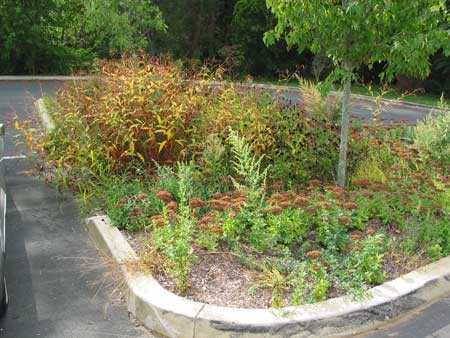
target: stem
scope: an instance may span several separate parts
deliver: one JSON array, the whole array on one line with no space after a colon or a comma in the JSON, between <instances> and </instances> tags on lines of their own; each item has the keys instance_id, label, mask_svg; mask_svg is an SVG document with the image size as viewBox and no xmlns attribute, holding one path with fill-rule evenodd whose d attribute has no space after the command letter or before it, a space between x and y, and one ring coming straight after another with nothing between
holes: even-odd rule
<instances>
[{"instance_id":1,"label":"stem","mask_svg":"<svg viewBox=\"0 0 450 338\"><path fill-rule=\"evenodd\" d=\"M347 74L346 75L342 100L342 113L341 132L340 143L339 162L338 169L337 182L339 186L344 187L345 185L346 172L347 160L347 152L348 146L350 111L350 98L351 76L352 68L347 58L344 61L344 68Z\"/></svg>"}]
</instances>

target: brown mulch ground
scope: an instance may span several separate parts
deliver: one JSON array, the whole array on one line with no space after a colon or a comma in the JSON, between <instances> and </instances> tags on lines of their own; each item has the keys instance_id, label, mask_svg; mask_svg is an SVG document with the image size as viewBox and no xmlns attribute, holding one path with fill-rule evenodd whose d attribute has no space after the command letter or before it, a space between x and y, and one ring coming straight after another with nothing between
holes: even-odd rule
<instances>
[{"instance_id":1,"label":"brown mulch ground","mask_svg":"<svg viewBox=\"0 0 450 338\"><path fill-rule=\"evenodd\" d=\"M198 257L189 274L187 291L181 294L177 288L174 278L167 274L161 265L151 267L153 277L157 279L163 287L174 293L199 302L230 307L255 308L269 308L271 303L271 290L256 287L259 277L258 272L241 264L236 256L226 251L211 252L195 247L195 253ZM384 263L387 281L398 277L430 262L429 259L416 258L406 255L402 255L386 252L384 256ZM123 232L132 247L139 256L143 257L149 236L146 232L131 233ZM293 290L285 290L285 302L284 306L288 306ZM330 290L330 297L335 297L343 295L342 290ZM399 242L398 234L394 230L386 235ZM377 228L379 224L373 223L370 227Z\"/></svg>"}]
</instances>

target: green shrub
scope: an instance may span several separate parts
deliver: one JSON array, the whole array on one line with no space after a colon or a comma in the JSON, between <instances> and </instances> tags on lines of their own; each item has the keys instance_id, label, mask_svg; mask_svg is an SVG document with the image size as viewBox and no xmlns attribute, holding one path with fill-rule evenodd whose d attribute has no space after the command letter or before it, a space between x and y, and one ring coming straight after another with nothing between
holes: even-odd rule
<instances>
[{"instance_id":1,"label":"green shrub","mask_svg":"<svg viewBox=\"0 0 450 338\"><path fill-rule=\"evenodd\" d=\"M119 228L131 231L136 231L142 229L151 225L149 218L150 217L161 212L163 205L155 196L151 186L151 182L136 179L134 180L127 179L125 176L120 178L114 178L103 181L95 198L101 201L91 201L101 205L110 218L113 224Z\"/></svg>"},{"instance_id":2,"label":"green shrub","mask_svg":"<svg viewBox=\"0 0 450 338\"><path fill-rule=\"evenodd\" d=\"M304 237L310 229L309 217L303 210L294 208L289 208L282 211L282 213L278 215L269 215L267 222L267 230L266 237L276 243L285 245L300 244L304 241Z\"/></svg>"},{"instance_id":3,"label":"green shrub","mask_svg":"<svg viewBox=\"0 0 450 338\"><path fill-rule=\"evenodd\" d=\"M358 181L363 179L367 179L374 182L386 183L387 179L378 161L374 159L369 158L365 160L362 160L358 167L358 168L352 177L352 181Z\"/></svg>"},{"instance_id":4,"label":"green shrub","mask_svg":"<svg viewBox=\"0 0 450 338\"><path fill-rule=\"evenodd\" d=\"M154 248L160 251L165 257L167 264L166 268L176 279L178 289L183 292L187 286L186 282L191 265L193 264L196 258L192 253L192 244L195 225L191 219L182 216L180 219L170 221L169 220L165 226L155 228L152 233Z\"/></svg>"},{"instance_id":5,"label":"green shrub","mask_svg":"<svg viewBox=\"0 0 450 338\"><path fill-rule=\"evenodd\" d=\"M330 286L330 282L328 281L328 277L326 271L323 269L319 269L317 270L312 270L311 273L313 280L313 285L311 293L311 300L309 300L313 303L322 301L326 299Z\"/></svg>"},{"instance_id":6,"label":"green shrub","mask_svg":"<svg viewBox=\"0 0 450 338\"><path fill-rule=\"evenodd\" d=\"M350 261L350 267L356 270L356 275L361 277L367 285L375 285L380 284L384 281L385 275L383 264L383 255L384 247L383 249L384 238L381 234L374 236L369 236L361 242L360 249L352 255L352 259Z\"/></svg>"},{"instance_id":7,"label":"green shrub","mask_svg":"<svg viewBox=\"0 0 450 338\"><path fill-rule=\"evenodd\" d=\"M274 136L276 141L275 146L271 148L267 155L273 164L270 170L270 176L275 180L290 180L304 183L312 178L317 178L331 183L334 179L338 161L339 137L334 122L330 120L325 116L319 115L308 116L307 113L299 111L296 109L286 109L280 117L275 127L275 132Z\"/></svg>"}]
</instances>

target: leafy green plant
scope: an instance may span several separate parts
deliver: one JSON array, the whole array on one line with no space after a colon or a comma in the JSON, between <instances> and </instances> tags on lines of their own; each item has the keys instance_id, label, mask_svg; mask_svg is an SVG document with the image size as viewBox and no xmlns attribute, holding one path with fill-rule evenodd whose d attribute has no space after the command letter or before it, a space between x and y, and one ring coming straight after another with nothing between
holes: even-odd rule
<instances>
[{"instance_id":1,"label":"leafy green plant","mask_svg":"<svg viewBox=\"0 0 450 338\"><path fill-rule=\"evenodd\" d=\"M284 210L278 215L269 214L267 224L266 238L272 238L274 243L286 245L299 244L303 242L305 236L310 229L309 218L307 214L303 210L295 208L289 208Z\"/></svg>"},{"instance_id":2,"label":"leafy green plant","mask_svg":"<svg viewBox=\"0 0 450 338\"><path fill-rule=\"evenodd\" d=\"M374 159L366 159L361 162L356 172L352 176L352 181L358 181L363 179L367 179L373 182L377 182L386 183L387 179L378 161Z\"/></svg>"},{"instance_id":3,"label":"leafy green plant","mask_svg":"<svg viewBox=\"0 0 450 338\"><path fill-rule=\"evenodd\" d=\"M220 191L225 192L227 187L223 183L224 178L231 173L230 162L229 164L226 146L221 138L216 134L212 134L207 136L199 161L203 177L203 181L209 185L216 191Z\"/></svg>"},{"instance_id":4,"label":"leafy green plant","mask_svg":"<svg viewBox=\"0 0 450 338\"><path fill-rule=\"evenodd\" d=\"M222 236L222 234L204 229L203 229L197 233L197 237L196 238L195 243L201 247L204 248L209 251L214 251L218 248L219 242Z\"/></svg>"},{"instance_id":5,"label":"leafy green plant","mask_svg":"<svg viewBox=\"0 0 450 338\"><path fill-rule=\"evenodd\" d=\"M162 166L158 164L155 164L156 168L156 176L154 186L154 191L166 191L170 192L175 200L179 202L180 196L179 198L180 192L179 182L177 176L177 175L172 167L168 166Z\"/></svg>"},{"instance_id":6,"label":"leafy green plant","mask_svg":"<svg viewBox=\"0 0 450 338\"><path fill-rule=\"evenodd\" d=\"M154 248L161 251L166 261L168 271L175 277L178 289L182 292L184 292L188 286L186 283L190 268L195 261L195 257L192 253L191 243L193 239L195 224L192 219L186 217L182 217L172 221L167 221L167 226L157 227L153 230L152 239L153 237Z\"/></svg>"},{"instance_id":7,"label":"leafy green plant","mask_svg":"<svg viewBox=\"0 0 450 338\"><path fill-rule=\"evenodd\" d=\"M307 277L306 268L306 264L302 264L300 267L298 272L292 282L294 289L291 300L291 304L295 306L298 306L303 304L305 300L306 292L307 288L307 284L306 275Z\"/></svg>"},{"instance_id":8,"label":"leafy green plant","mask_svg":"<svg viewBox=\"0 0 450 338\"><path fill-rule=\"evenodd\" d=\"M366 283L369 285L380 284L384 281L385 275L383 268L383 246L384 238L382 234L373 236L369 236L359 244L359 249L352 256L349 262L349 268L354 269L356 276L361 278Z\"/></svg>"},{"instance_id":9,"label":"leafy green plant","mask_svg":"<svg viewBox=\"0 0 450 338\"><path fill-rule=\"evenodd\" d=\"M326 299L328 291L329 291L330 283L327 279L327 274L325 270L321 268L320 268L316 270L312 269L311 273L313 280L313 285L310 297L311 297L311 302L313 303L322 301Z\"/></svg>"},{"instance_id":10,"label":"leafy green plant","mask_svg":"<svg viewBox=\"0 0 450 338\"><path fill-rule=\"evenodd\" d=\"M282 116L279 117L275 128L274 137L276 142L274 147L270 148L267 155L271 160L272 165L269 176L275 180L290 180L304 183L313 178L318 178L324 181L330 182L334 180L335 176L332 169L337 165L337 152L339 140L336 134L336 130L334 122L328 116L321 113L300 112L296 109L285 109Z\"/></svg>"},{"instance_id":11,"label":"leafy green plant","mask_svg":"<svg viewBox=\"0 0 450 338\"><path fill-rule=\"evenodd\" d=\"M130 180L125 177L119 177L103 181L95 195L89 203L103 207L105 212L108 214L113 224L119 228L131 231L136 231L150 226L149 217L162 212L163 205L155 196L151 188L151 183L139 180Z\"/></svg>"},{"instance_id":12,"label":"leafy green plant","mask_svg":"<svg viewBox=\"0 0 450 338\"><path fill-rule=\"evenodd\" d=\"M261 161L263 160L263 156L257 158L252 149L251 145L247 143L245 139L239 136L236 131L230 129L228 139L232 147L231 149L234 159L230 161L233 165L233 168L237 176L242 179L244 183L240 183L236 179L232 178L233 184L237 190L248 190L248 193L251 198L256 198L262 195L262 191L266 183L268 168L261 169Z\"/></svg>"}]
</instances>

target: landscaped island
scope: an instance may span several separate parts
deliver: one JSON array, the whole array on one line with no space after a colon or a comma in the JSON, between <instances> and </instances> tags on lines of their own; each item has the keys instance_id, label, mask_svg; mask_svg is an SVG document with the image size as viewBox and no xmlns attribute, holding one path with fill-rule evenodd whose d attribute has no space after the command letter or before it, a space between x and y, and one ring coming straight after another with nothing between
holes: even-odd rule
<instances>
[{"instance_id":1,"label":"landscaped island","mask_svg":"<svg viewBox=\"0 0 450 338\"><path fill-rule=\"evenodd\" d=\"M282 107L269 95L257 91L242 92L231 86L211 87L208 82L221 74L206 70L189 75L170 62L149 62L142 59L105 63L98 80L74 84L61 91L55 99L46 101L56 128L40 138L35 129L26 131L30 145L44 155L40 168L46 176L79 192L88 213L107 213L115 226L127 231L144 264L162 284L172 291L203 302L242 307L278 307L316 302L345 293L364 298L366 289L450 254L450 118L448 114L429 118L413 127L402 123L382 125L379 121L353 121L350 134L346 186L335 186L339 147L339 111L328 112L318 92L311 90L305 95L302 107Z\"/></svg>"}]
</instances>

